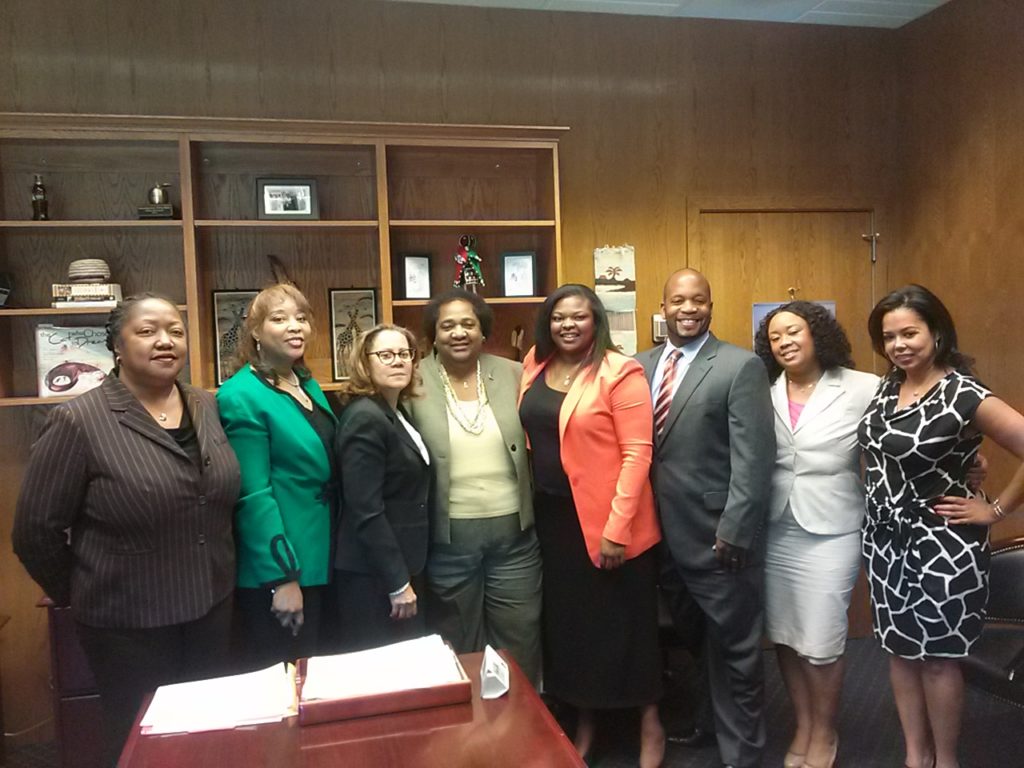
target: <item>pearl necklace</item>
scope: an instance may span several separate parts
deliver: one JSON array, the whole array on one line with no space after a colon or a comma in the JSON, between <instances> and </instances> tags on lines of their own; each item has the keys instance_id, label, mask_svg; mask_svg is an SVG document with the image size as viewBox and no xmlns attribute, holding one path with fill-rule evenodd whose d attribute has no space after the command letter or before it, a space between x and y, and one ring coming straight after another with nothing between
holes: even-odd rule
<instances>
[{"instance_id":1,"label":"pearl necklace","mask_svg":"<svg viewBox=\"0 0 1024 768\"><path fill-rule=\"evenodd\" d=\"M478 435L483 432L485 420L485 407L487 403L479 359L476 364L477 393L476 412L471 418L464 410L462 404L456 397L448 374L443 364L439 364L438 368L444 391L447 410L463 430L472 435ZM462 382L466 386L467 382Z\"/></svg>"}]
</instances>

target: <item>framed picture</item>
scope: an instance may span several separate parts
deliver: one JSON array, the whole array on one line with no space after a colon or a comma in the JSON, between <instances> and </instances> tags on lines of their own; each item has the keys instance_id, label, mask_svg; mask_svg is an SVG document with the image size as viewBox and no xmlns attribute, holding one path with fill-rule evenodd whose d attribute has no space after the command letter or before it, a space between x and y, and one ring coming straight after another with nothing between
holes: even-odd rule
<instances>
[{"instance_id":1,"label":"framed picture","mask_svg":"<svg viewBox=\"0 0 1024 768\"><path fill-rule=\"evenodd\" d=\"M218 387L233 373L230 366L239 342L242 326L253 298L258 294L258 290L233 290L229 291L213 291L214 344L215 354L215 374Z\"/></svg>"},{"instance_id":2,"label":"framed picture","mask_svg":"<svg viewBox=\"0 0 1024 768\"><path fill-rule=\"evenodd\" d=\"M333 380L339 381L349 379L348 356L358 336L372 328L377 324L375 288L355 288L353 289L330 289L329 295L332 323Z\"/></svg>"},{"instance_id":3,"label":"framed picture","mask_svg":"<svg viewBox=\"0 0 1024 768\"><path fill-rule=\"evenodd\" d=\"M316 183L315 179L257 178L257 201L258 219L263 220L315 220L320 219Z\"/></svg>"},{"instance_id":4,"label":"framed picture","mask_svg":"<svg viewBox=\"0 0 1024 768\"><path fill-rule=\"evenodd\" d=\"M431 295L431 260L429 255L406 255L404 261L405 299L429 299Z\"/></svg>"},{"instance_id":5,"label":"framed picture","mask_svg":"<svg viewBox=\"0 0 1024 768\"><path fill-rule=\"evenodd\" d=\"M509 297L530 297L536 295L536 253L531 251L522 251L520 252L504 252L501 256L504 296Z\"/></svg>"}]
</instances>

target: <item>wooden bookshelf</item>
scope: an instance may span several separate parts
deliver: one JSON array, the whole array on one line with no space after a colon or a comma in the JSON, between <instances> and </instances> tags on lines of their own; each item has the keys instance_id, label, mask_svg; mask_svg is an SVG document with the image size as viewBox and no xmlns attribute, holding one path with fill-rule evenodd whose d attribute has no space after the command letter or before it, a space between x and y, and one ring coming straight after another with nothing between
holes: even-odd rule
<instances>
[{"instance_id":1,"label":"wooden bookshelf","mask_svg":"<svg viewBox=\"0 0 1024 768\"><path fill-rule=\"evenodd\" d=\"M58 317L70 324L95 324L107 309L50 307L50 283L64 282L69 261L81 258L105 258L125 295L152 289L171 296L188 316L190 380L199 387L214 388L213 291L258 289L273 280L267 255L274 255L310 300L319 329L306 354L311 370L325 389L334 389L329 289L373 288L378 321L402 322L418 332L425 300L405 299L403 255L430 255L434 292L450 286L460 235L476 235L487 282L481 293L494 306L497 329L531 328L541 297L502 297L499 255L507 250L536 252L538 293L547 294L561 282L560 226L557 145L565 129L552 127L411 125L319 121L0 113L0 272L11 275L15 286L7 305L0 309L0 406L51 404L63 398L37 398L33 329L39 321ZM261 221L256 210L256 181L268 178L308 178L316 180L320 219ZM154 183L167 183L178 219L136 220L136 210ZM29 193L34 173L42 173L48 193L51 221L32 221ZM512 355L510 345L489 342L489 351Z\"/></svg>"}]
</instances>

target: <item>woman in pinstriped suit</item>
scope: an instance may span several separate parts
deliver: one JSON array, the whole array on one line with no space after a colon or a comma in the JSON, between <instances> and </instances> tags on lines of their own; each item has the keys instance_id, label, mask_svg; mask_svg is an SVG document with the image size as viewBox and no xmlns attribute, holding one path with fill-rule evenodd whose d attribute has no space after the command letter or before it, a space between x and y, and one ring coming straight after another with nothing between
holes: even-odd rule
<instances>
[{"instance_id":1,"label":"woman in pinstriped suit","mask_svg":"<svg viewBox=\"0 0 1024 768\"><path fill-rule=\"evenodd\" d=\"M227 659L235 560L231 518L239 487L239 465L222 429L212 395L176 381L188 354L183 320L173 302L151 293L130 297L109 316L106 339L117 365L100 387L54 408L33 449L17 507L13 535L14 550L31 575L58 605L69 604L100 692L107 723L106 759L113 765L146 692L164 684L220 674Z\"/></svg>"}]
</instances>

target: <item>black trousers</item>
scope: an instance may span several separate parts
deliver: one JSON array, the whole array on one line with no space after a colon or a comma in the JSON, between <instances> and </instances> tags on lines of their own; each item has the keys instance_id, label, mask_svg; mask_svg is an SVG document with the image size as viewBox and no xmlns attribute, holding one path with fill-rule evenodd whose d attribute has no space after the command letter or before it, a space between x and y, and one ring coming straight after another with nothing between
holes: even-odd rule
<instances>
[{"instance_id":1,"label":"black trousers","mask_svg":"<svg viewBox=\"0 0 1024 768\"><path fill-rule=\"evenodd\" d=\"M733 574L720 570L696 570L677 567L678 574L692 599L699 608L707 624L702 653L707 666L710 695L720 756L723 763L744 768L759 766L766 739L763 715L764 693L763 653L760 644L763 633L763 563L757 562Z\"/></svg>"},{"instance_id":2,"label":"black trousers","mask_svg":"<svg viewBox=\"0 0 1024 768\"><path fill-rule=\"evenodd\" d=\"M104 762L108 765L115 765L145 696L162 685L219 676L227 669L230 641L233 599L229 597L216 605L204 616L193 621L164 627L141 629L123 629L94 627L76 622L78 635L91 667L99 690L105 721Z\"/></svg>"},{"instance_id":3,"label":"black trousers","mask_svg":"<svg viewBox=\"0 0 1024 768\"><path fill-rule=\"evenodd\" d=\"M319 654L321 617L324 586L306 586L301 588L303 599L303 625L297 635L293 636L291 629L282 626L270 611L273 597L270 588L236 588L236 598L240 619L236 633L235 644L240 668L248 670L263 669L277 662L288 662Z\"/></svg>"},{"instance_id":4,"label":"black trousers","mask_svg":"<svg viewBox=\"0 0 1024 768\"><path fill-rule=\"evenodd\" d=\"M427 634L424 616L425 581L422 573L411 577L411 585L417 596L417 615L408 619L390 619L391 604L387 589L377 576L335 569L335 583L338 605L338 617L340 637L340 651L351 652L416 638Z\"/></svg>"}]
</instances>

